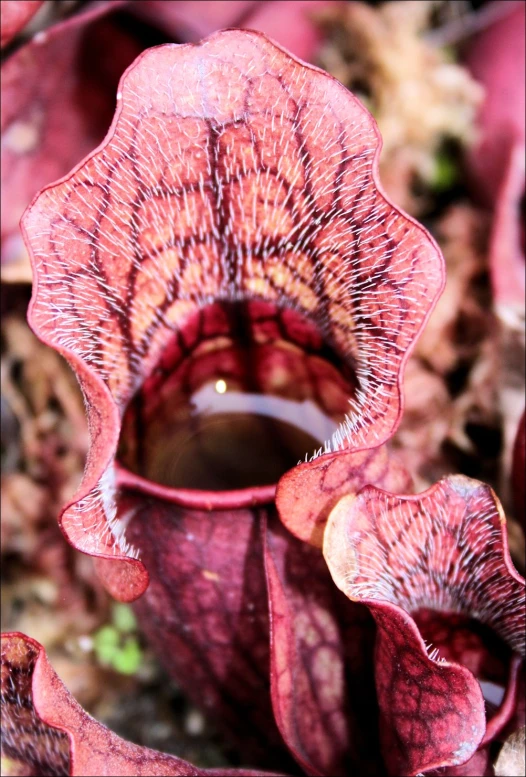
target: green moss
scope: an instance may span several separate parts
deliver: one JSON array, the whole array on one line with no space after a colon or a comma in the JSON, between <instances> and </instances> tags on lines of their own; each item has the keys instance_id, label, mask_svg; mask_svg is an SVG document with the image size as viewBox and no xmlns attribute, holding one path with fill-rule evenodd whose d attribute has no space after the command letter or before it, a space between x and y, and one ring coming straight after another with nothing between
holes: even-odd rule
<instances>
[{"instance_id":1,"label":"green moss","mask_svg":"<svg viewBox=\"0 0 526 777\"><path fill-rule=\"evenodd\" d=\"M108 625L100 628L95 634L93 638L93 643L95 654L99 663L105 666L110 666L116 653L119 649L120 636L118 632L113 626Z\"/></svg>"},{"instance_id":2,"label":"green moss","mask_svg":"<svg viewBox=\"0 0 526 777\"><path fill-rule=\"evenodd\" d=\"M138 641L135 637L127 637L123 644L113 658L111 666L117 671L122 674L131 675L135 674L141 665L143 656Z\"/></svg>"},{"instance_id":3,"label":"green moss","mask_svg":"<svg viewBox=\"0 0 526 777\"><path fill-rule=\"evenodd\" d=\"M135 616L130 606L122 603L114 603L112 610L112 619L113 623L118 630L123 633L130 633L135 631L137 627L137 624Z\"/></svg>"},{"instance_id":4,"label":"green moss","mask_svg":"<svg viewBox=\"0 0 526 777\"><path fill-rule=\"evenodd\" d=\"M103 666L110 667L121 674L134 675L141 665L143 658L142 652L137 637L132 634L136 627L135 617L130 607L120 604L115 604L112 611L113 625L102 626L93 636L93 648L98 662Z\"/></svg>"}]
</instances>

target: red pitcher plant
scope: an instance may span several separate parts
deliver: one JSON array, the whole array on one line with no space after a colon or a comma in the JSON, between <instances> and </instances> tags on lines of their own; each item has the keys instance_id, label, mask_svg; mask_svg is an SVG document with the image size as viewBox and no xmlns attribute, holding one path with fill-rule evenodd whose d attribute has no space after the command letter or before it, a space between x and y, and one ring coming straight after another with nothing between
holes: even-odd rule
<instances>
[{"instance_id":1,"label":"red pitcher plant","mask_svg":"<svg viewBox=\"0 0 526 777\"><path fill-rule=\"evenodd\" d=\"M522 725L521 658L524 654L524 583L510 562L501 507L489 487L460 476L448 477L423 494L412 494L411 478L386 447L401 418L404 364L442 289L445 273L439 249L423 228L388 202L378 182L379 135L374 120L353 95L328 74L295 58L260 33L227 29L197 44L160 46L143 52L120 80L115 117L105 141L62 180L43 189L25 213L22 231L32 259L35 284L29 319L34 331L73 365L85 397L91 442L82 484L59 518L64 537L77 549L94 557L98 574L113 597L133 604L144 633L167 669L192 700L221 725L248 763L290 774L345 775L489 774L495 746ZM20 634L4 635L2 651L7 753L38 774L257 774L250 770L207 770L124 741L87 715L67 693L38 643Z\"/></svg>"}]
</instances>

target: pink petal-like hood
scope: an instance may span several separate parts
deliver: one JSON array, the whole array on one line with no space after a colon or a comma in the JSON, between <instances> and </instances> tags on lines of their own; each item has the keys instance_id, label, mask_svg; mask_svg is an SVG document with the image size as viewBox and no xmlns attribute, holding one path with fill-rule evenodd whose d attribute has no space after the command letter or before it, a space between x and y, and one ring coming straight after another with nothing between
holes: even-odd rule
<instances>
[{"instance_id":1,"label":"pink petal-like hood","mask_svg":"<svg viewBox=\"0 0 526 777\"><path fill-rule=\"evenodd\" d=\"M146 571L122 537L122 527L115 519L115 480L113 464L123 411L177 331L207 300L257 298L300 310L309 317L354 368L359 388L351 399L347 423L336 436L333 445L361 448L380 443L391 435L401 416L401 384L404 362L443 284L442 260L436 246L422 228L396 210L379 191L377 181L378 134L373 120L347 90L324 72L295 60L260 34L228 30L212 36L198 46L163 46L144 53L122 78L115 119L105 143L63 181L42 191L23 217L23 230L32 257L36 281L30 315L31 326L43 340L60 351L75 368L86 397L92 442L82 485L60 522L72 545L99 558L99 571L116 597L131 600L140 595L147 583Z\"/></svg>"}]
</instances>

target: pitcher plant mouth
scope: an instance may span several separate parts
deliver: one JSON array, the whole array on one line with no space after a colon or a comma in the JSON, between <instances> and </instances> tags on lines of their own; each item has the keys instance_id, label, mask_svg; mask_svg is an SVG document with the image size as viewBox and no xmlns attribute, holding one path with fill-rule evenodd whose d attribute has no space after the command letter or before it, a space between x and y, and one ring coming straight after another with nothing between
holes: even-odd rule
<instances>
[{"instance_id":1,"label":"pitcher plant mouth","mask_svg":"<svg viewBox=\"0 0 526 777\"><path fill-rule=\"evenodd\" d=\"M164 351L159 361L124 411L116 465L117 483L184 506L209 509L227 509L273 502L278 478L302 459L322 450L345 417L349 399L357 389L352 367L342 362L310 321L292 309L282 309L260 299L245 303L217 302L206 306L188 320Z\"/></svg>"},{"instance_id":2,"label":"pitcher plant mouth","mask_svg":"<svg viewBox=\"0 0 526 777\"><path fill-rule=\"evenodd\" d=\"M100 559L98 567L113 596L129 600L138 597L147 584L146 572L125 540L116 508L115 459L123 416L134 395L143 387L168 346L196 313L219 301L247 303L255 299L296 312L310 320L343 361L352 366L356 388L350 395L346 416L325 448L334 452L363 450L386 442L398 424L402 407L401 384L405 361L445 282L443 259L428 232L389 203L376 180L380 139L374 120L356 99L330 75L293 57L260 33L227 29L198 44L160 46L143 53L125 73L120 83L115 117L105 142L65 178L43 190L25 213L21 226L32 259L35 283L29 318L36 335L64 355L76 372L85 396L92 442L81 487L61 516L61 526L71 545Z\"/></svg>"}]
</instances>

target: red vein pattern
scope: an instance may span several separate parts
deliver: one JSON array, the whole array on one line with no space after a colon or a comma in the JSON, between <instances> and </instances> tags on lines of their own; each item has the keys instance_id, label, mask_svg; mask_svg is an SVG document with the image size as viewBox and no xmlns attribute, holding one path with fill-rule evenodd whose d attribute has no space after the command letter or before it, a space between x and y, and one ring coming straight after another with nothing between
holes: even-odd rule
<instances>
[{"instance_id":1,"label":"red vein pattern","mask_svg":"<svg viewBox=\"0 0 526 777\"><path fill-rule=\"evenodd\" d=\"M309 463L301 464L288 472L279 481L276 493L276 505L282 522L294 536L319 548L323 546L323 535L329 514L340 498L350 492L357 492L364 486L370 483L394 493L411 493L413 489L412 478L400 463L388 453L386 446L358 452L325 455ZM316 495L315 499L305 500L305 493Z\"/></svg>"},{"instance_id":2,"label":"red vein pattern","mask_svg":"<svg viewBox=\"0 0 526 777\"><path fill-rule=\"evenodd\" d=\"M239 750L263 765L293 765L275 723L270 702L268 609L261 540L261 509L210 512L182 507L159 500L144 500L139 505L133 495L128 499L134 513L129 526L130 539L136 544L152 578L148 589L134 606L144 632L171 674L197 705L216 721Z\"/></svg>"},{"instance_id":3,"label":"red vein pattern","mask_svg":"<svg viewBox=\"0 0 526 777\"><path fill-rule=\"evenodd\" d=\"M159 776L166 777L210 777L215 774L225 777L265 777L266 773L249 769L200 769L181 759L127 742L90 717L71 696L48 662L45 652L39 643L20 633L2 634L1 666L2 670L3 749L6 754L21 763L33 773L62 776L88 777L92 775L119 775L123 777Z\"/></svg>"},{"instance_id":4,"label":"red vein pattern","mask_svg":"<svg viewBox=\"0 0 526 777\"><path fill-rule=\"evenodd\" d=\"M348 601L334 586L320 551L290 536L275 515L270 514L265 539L265 558L271 622L271 676L274 713L284 739L308 775L377 775L385 773L378 746L378 720L373 663L375 632L373 620L365 607Z\"/></svg>"},{"instance_id":5,"label":"red vein pattern","mask_svg":"<svg viewBox=\"0 0 526 777\"><path fill-rule=\"evenodd\" d=\"M364 447L387 440L399 421L401 409L400 386L405 360L443 285L443 266L438 248L424 230L386 201L377 184L378 133L373 119L350 93L329 75L290 56L260 34L243 31L222 31L197 46L163 46L146 52L129 68L120 85L116 116L105 143L61 182L44 190L24 215L23 227L37 281L30 316L33 328L42 339L65 355L74 367L85 392L93 442L86 473L78 494L62 516L62 528L72 544L85 552L126 562L106 570L106 583L118 598L135 598L146 586L146 576L116 525L111 465L118 439L120 414L189 315L215 299L262 299L299 310L310 319L353 368L359 387L351 399L348 420L335 435L329 448Z\"/></svg>"},{"instance_id":6,"label":"red vein pattern","mask_svg":"<svg viewBox=\"0 0 526 777\"><path fill-rule=\"evenodd\" d=\"M351 599L367 605L377 622L376 681L381 712L383 749L392 773L414 774L439 766L461 764L473 756L486 730L483 697L476 679L465 667L439 660L428 652L411 614L425 608L462 614L485 623L518 654L524 657L525 627L524 581L514 569L509 558L503 512L490 487L461 476L450 476L419 496L397 497L368 485L356 496L343 497L330 515L324 538L324 554L336 585Z\"/></svg>"}]
</instances>

